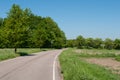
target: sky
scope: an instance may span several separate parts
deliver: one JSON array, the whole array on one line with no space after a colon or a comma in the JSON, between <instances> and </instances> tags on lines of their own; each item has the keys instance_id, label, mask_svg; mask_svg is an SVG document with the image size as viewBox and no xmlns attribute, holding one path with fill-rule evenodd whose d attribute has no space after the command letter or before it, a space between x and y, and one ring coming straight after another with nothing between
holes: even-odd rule
<instances>
[{"instance_id":1,"label":"sky","mask_svg":"<svg viewBox=\"0 0 120 80\"><path fill-rule=\"evenodd\" d=\"M22 9L29 8L31 9L32 13L33 13L40 16L47 17L45 16L50 16L58 25L61 29L62 30L65 32L67 39L74 39L80 35L81 35L86 38L90 37L95 38L103 38L101 39L109 38L113 39L118 38L120 38L120 0L1 0L0 3L0 17L4 18L5 17L8 15L5 13L9 12L10 9L13 4L18 4Z\"/></svg>"}]
</instances>

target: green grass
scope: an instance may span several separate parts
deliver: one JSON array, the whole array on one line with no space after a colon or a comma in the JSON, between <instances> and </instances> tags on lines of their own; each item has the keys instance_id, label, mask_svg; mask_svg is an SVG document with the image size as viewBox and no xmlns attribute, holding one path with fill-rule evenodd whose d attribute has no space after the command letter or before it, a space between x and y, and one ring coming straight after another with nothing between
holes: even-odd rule
<instances>
[{"instance_id":1,"label":"green grass","mask_svg":"<svg viewBox=\"0 0 120 80\"><path fill-rule=\"evenodd\" d=\"M113 53L108 53L96 54L83 53L79 54L80 57L88 57L86 58L93 57L102 58L111 57L111 58L119 56L120 55L117 55Z\"/></svg>"},{"instance_id":2,"label":"green grass","mask_svg":"<svg viewBox=\"0 0 120 80\"><path fill-rule=\"evenodd\" d=\"M120 56L116 56L115 59L115 60L120 61Z\"/></svg>"},{"instance_id":3,"label":"green grass","mask_svg":"<svg viewBox=\"0 0 120 80\"><path fill-rule=\"evenodd\" d=\"M18 49L17 50L18 54L16 54L14 53L14 49L0 49L0 61L12 58L16 58L15 57L28 55L32 53L43 51L49 50L47 49L34 48L20 48Z\"/></svg>"},{"instance_id":4,"label":"green grass","mask_svg":"<svg viewBox=\"0 0 120 80\"><path fill-rule=\"evenodd\" d=\"M103 67L98 66L98 65L87 63L87 62L82 60L81 58L80 60L79 54L77 54L71 49L67 49L69 50L64 51L59 57L60 62L62 71L61 71L63 74L64 80L120 80L120 78L117 74L113 74L112 71L108 70Z\"/></svg>"},{"instance_id":5,"label":"green grass","mask_svg":"<svg viewBox=\"0 0 120 80\"><path fill-rule=\"evenodd\" d=\"M81 49L83 53L84 52L95 53L120 53L120 50L116 50L112 49L113 50L103 49ZM79 49L78 48L78 50L79 50Z\"/></svg>"},{"instance_id":6,"label":"green grass","mask_svg":"<svg viewBox=\"0 0 120 80\"><path fill-rule=\"evenodd\" d=\"M80 55L79 56L79 57L92 58L90 57L101 58L113 58L118 61L120 61L120 50L113 50L99 49L81 49L82 50L79 49L75 49L72 51ZM79 51L80 50L80 52L75 51L78 50Z\"/></svg>"},{"instance_id":7,"label":"green grass","mask_svg":"<svg viewBox=\"0 0 120 80\"><path fill-rule=\"evenodd\" d=\"M13 51L13 49L0 49L0 61L12 58L19 56L18 54L14 54Z\"/></svg>"}]
</instances>

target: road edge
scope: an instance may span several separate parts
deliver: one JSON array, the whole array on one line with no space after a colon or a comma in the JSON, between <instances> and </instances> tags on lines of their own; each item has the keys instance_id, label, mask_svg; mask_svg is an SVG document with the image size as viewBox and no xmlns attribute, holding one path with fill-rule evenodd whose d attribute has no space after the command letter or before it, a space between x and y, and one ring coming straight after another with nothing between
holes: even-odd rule
<instances>
[{"instance_id":1,"label":"road edge","mask_svg":"<svg viewBox=\"0 0 120 80\"><path fill-rule=\"evenodd\" d=\"M61 73L61 69L59 59L59 55L66 49L63 49L60 53L55 56L53 64L53 80L56 80L56 69L58 72L59 77L60 75L60 80L63 80L63 77Z\"/></svg>"}]
</instances>

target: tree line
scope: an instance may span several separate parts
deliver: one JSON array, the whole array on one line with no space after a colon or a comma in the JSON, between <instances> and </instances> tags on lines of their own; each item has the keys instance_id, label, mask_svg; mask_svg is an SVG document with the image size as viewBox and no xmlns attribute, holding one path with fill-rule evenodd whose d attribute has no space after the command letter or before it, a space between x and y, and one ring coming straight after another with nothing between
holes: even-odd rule
<instances>
[{"instance_id":1,"label":"tree line","mask_svg":"<svg viewBox=\"0 0 120 80\"><path fill-rule=\"evenodd\" d=\"M75 39L73 39L67 40L66 46L69 47L76 47L82 49L94 49L92 48L97 49L118 49L119 51L120 47L120 39L117 39L113 40L109 38L107 38L104 40L103 40L100 38L94 38L96 39L92 38L84 38L84 37L80 35L81 36L79 36Z\"/></svg>"},{"instance_id":2,"label":"tree line","mask_svg":"<svg viewBox=\"0 0 120 80\"><path fill-rule=\"evenodd\" d=\"M30 9L26 8L27 9L21 9L19 5L13 4L11 8L7 14L7 17L5 18L0 18L0 48L15 48L15 53L17 50L17 48L49 48L60 48L64 47L66 42L66 38L64 33L59 27L55 21L50 17L44 17L38 16L32 13Z\"/></svg>"}]
</instances>

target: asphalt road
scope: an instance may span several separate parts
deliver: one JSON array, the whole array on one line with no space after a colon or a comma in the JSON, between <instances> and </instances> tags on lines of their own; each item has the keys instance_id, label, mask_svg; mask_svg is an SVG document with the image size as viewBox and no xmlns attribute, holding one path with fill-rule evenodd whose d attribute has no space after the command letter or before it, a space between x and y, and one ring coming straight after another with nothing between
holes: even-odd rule
<instances>
[{"instance_id":1,"label":"asphalt road","mask_svg":"<svg viewBox=\"0 0 120 80\"><path fill-rule=\"evenodd\" d=\"M63 50L52 50L50 51L40 52L36 54L30 56L18 57L17 58L4 61L0 62L0 80L61 80L60 73L58 68L57 57Z\"/></svg>"}]
</instances>

